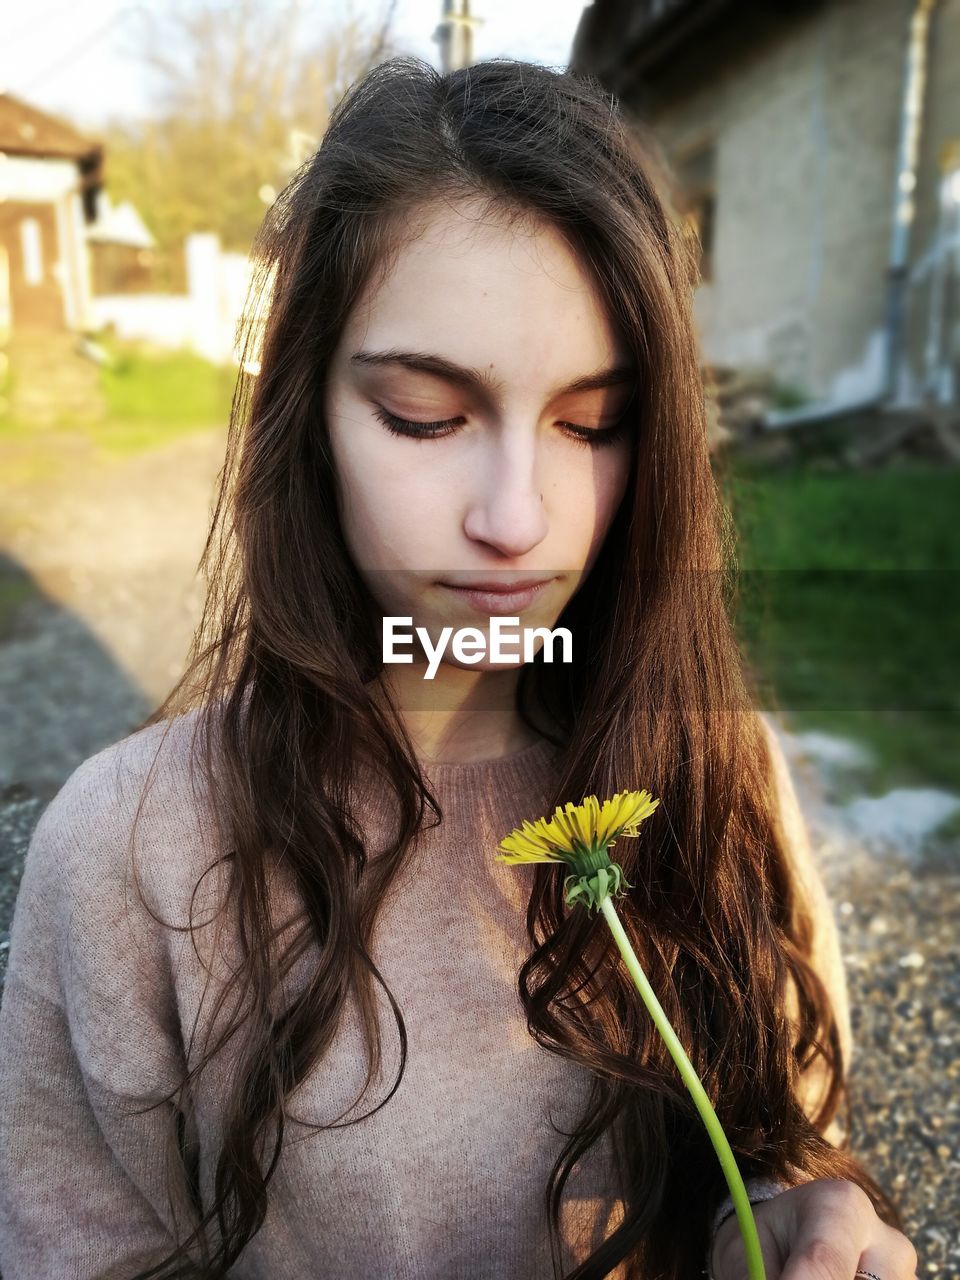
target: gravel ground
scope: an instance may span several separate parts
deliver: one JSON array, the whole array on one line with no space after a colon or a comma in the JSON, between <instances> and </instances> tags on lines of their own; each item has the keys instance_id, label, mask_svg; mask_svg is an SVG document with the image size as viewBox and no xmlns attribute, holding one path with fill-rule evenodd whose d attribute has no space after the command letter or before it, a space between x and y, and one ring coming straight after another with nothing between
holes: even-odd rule
<instances>
[{"instance_id":1,"label":"gravel ground","mask_svg":"<svg viewBox=\"0 0 960 1280\"><path fill-rule=\"evenodd\" d=\"M179 670L200 609L200 584L195 576L225 438L219 431L177 439L161 449L98 468L78 465L58 480L22 485L4 501L0 582L6 604L0 616L0 694L6 712L0 730L0 981L5 966L9 926L27 842L41 811L72 769L93 752L125 735L166 692ZM844 828L829 779L787 733L783 739L840 930L850 988L855 1048L851 1082L851 1148L900 1205L919 1256L918 1275L960 1279L960 1059L960 955L956 933L960 892L960 849L945 844L918 852L876 839L853 838Z\"/></svg>"},{"instance_id":2,"label":"gravel ground","mask_svg":"<svg viewBox=\"0 0 960 1280\"><path fill-rule=\"evenodd\" d=\"M919 852L906 852L890 841L851 838L831 797L830 777L815 773L807 759L793 754L792 768L823 878L835 910L849 986L854 1049L850 1079L851 1150L898 1203L919 1256L918 1276L960 1277L960 992L960 945L956 928L960 911L960 851L954 842L927 842ZM781 738L791 759L790 734Z\"/></svg>"}]
</instances>

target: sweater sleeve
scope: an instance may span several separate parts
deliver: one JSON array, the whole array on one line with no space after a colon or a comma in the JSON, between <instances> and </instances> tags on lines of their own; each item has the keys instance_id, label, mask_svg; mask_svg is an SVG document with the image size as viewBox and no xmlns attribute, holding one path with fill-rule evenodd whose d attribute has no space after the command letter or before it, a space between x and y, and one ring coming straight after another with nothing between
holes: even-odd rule
<instances>
[{"instance_id":1,"label":"sweater sleeve","mask_svg":"<svg viewBox=\"0 0 960 1280\"><path fill-rule=\"evenodd\" d=\"M770 750L779 804L779 812L800 893L810 911L813 927L811 963L826 988L838 1026L844 1074L848 1073L854 1049L848 990L838 931L832 905L814 857L808 831L783 749L772 726L761 716ZM806 1114L812 1119L826 1091L826 1075L822 1058L818 1056L800 1079L800 1098ZM824 1138L838 1146L845 1135L837 1116L824 1130ZM792 1019L797 1013L796 993L791 982L788 992L786 1013Z\"/></svg>"},{"instance_id":2,"label":"sweater sleeve","mask_svg":"<svg viewBox=\"0 0 960 1280\"><path fill-rule=\"evenodd\" d=\"M158 927L133 893L126 894L123 873L132 810L110 748L80 765L43 813L29 844L11 928L9 964L0 1016L0 1270L6 1280L128 1280L141 1268L159 1262L197 1223L183 1151L196 1151L194 1122L177 1110L178 1095L141 1115L128 1114L168 1092L182 1079L184 1059L166 955Z\"/></svg>"}]
</instances>

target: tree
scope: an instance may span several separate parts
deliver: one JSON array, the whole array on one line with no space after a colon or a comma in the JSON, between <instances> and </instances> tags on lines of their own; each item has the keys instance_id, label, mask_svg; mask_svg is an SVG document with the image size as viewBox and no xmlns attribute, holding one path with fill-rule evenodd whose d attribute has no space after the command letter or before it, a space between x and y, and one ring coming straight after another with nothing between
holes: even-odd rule
<instances>
[{"instance_id":1,"label":"tree","mask_svg":"<svg viewBox=\"0 0 960 1280\"><path fill-rule=\"evenodd\" d=\"M318 21L302 0L238 0L226 5L208 0L171 0L160 12L140 8L134 54L154 81L154 110L141 122L112 121L103 133L106 146L105 179L114 201L131 198L157 239L161 259L180 250L184 236L191 231L215 231L226 248L245 252L274 195L319 143L333 107L354 79L394 51L390 34L396 0L390 0L374 25L353 14L348 0L340 25L311 39L307 26Z\"/></svg>"}]
</instances>

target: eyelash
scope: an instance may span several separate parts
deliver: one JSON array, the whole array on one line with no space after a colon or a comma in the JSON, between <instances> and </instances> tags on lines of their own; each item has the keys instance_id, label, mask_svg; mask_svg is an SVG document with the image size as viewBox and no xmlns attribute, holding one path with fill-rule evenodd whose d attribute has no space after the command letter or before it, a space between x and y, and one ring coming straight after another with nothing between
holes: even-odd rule
<instances>
[{"instance_id":1,"label":"eyelash","mask_svg":"<svg viewBox=\"0 0 960 1280\"><path fill-rule=\"evenodd\" d=\"M391 413L382 406L376 405L375 415L392 434L417 439L438 439L453 434L458 419L450 419L429 423L419 423L401 418ZM562 423L574 440L589 447L598 448L612 444L621 436L627 426L627 419L625 415L611 427L600 429L577 428L574 424Z\"/></svg>"}]
</instances>

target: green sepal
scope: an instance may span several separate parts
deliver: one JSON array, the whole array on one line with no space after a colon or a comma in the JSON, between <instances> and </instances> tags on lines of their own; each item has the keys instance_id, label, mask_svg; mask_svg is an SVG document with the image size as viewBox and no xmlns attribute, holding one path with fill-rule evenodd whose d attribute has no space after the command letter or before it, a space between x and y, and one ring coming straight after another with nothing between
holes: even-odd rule
<instances>
[{"instance_id":1,"label":"green sepal","mask_svg":"<svg viewBox=\"0 0 960 1280\"><path fill-rule=\"evenodd\" d=\"M602 902L607 896L622 896L625 890L633 887L626 880L618 863L609 862L607 866L599 868L589 875L570 875L564 879L564 893L566 905L572 907L577 901L581 902L590 910L599 910Z\"/></svg>"}]
</instances>

